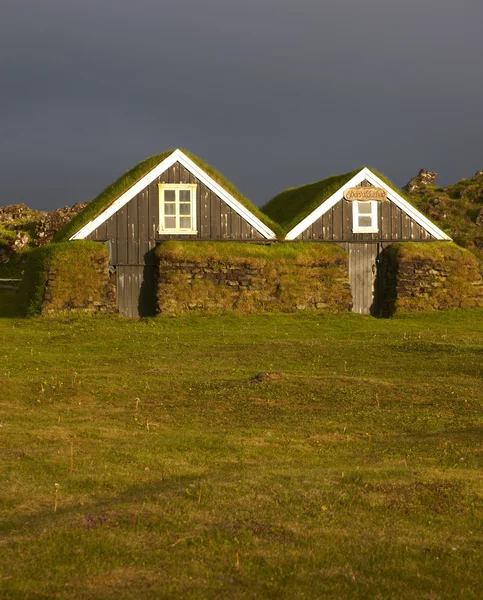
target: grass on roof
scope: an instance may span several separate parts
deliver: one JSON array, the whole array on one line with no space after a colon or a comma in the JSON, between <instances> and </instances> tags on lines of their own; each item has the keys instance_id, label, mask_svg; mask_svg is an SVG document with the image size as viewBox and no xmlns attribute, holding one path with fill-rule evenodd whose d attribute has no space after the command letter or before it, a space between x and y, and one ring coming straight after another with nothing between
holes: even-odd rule
<instances>
[{"instance_id":1,"label":"grass on roof","mask_svg":"<svg viewBox=\"0 0 483 600\"><path fill-rule=\"evenodd\" d=\"M155 252L159 259L164 260L195 262L204 262L222 264L240 264L257 262L262 264L287 262L301 265L323 263L336 263L346 260L346 253L338 246L334 244L317 242L293 243L276 243L267 245L253 244L241 244L236 242L198 241L185 242L177 240L168 240L158 245Z\"/></svg>"},{"instance_id":2,"label":"grass on roof","mask_svg":"<svg viewBox=\"0 0 483 600\"><path fill-rule=\"evenodd\" d=\"M299 223L310 214L364 168L362 167L353 171L343 174L331 176L325 179L298 187L284 190L262 207L262 211L270 218L279 224L285 235ZM384 176L374 169L369 169L397 193L407 199L403 192Z\"/></svg>"},{"instance_id":3,"label":"grass on roof","mask_svg":"<svg viewBox=\"0 0 483 600\"><path fill-rule=\"evenodd\" d=\"M62 242L66 241L88 223L95 218L118 198L128 190L161 162L173 153L174 148L163 153L151 157L141 162L123 175L109 186L58 232L54 238L53 242ZM238 191L236 187L221 175L217 170L186 150L181 150L188 157L237 200L257 217L277 235L281 235L281 228L264 213L256 207Z\"/></svg>"},{"instance_id":4,"label":"grass on roof","mask_svg":"<svg viewBox=\"0 0 483 600\"><path fill-rule=\"evenodd\" d=\"M430 260L433 262L440 262L444 264L450 261L459 261L462 265L467 266L477 267L477 260L471 252L459 246L453 242L442 241L428 242L412 242L399 242L392 244L387 248L387 252L399 260L421 261Z\"/></svg>"}]
</instances>

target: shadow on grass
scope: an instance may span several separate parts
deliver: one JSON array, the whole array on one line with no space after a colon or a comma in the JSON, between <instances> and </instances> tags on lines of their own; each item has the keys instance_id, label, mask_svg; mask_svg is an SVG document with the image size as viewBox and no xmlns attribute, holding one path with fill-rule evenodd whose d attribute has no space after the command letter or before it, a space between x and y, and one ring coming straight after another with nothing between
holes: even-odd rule
<instances>
[{"instance_id":1,"label":"shadow on grass","mask_svg":"<svg viewBox=\"0 0 483 600\"><path fill-rule=\"evenodd\" d=\"M21 318L25 316L24 303L20 292L12 291L0 291L0 318Z\"/></svg>"},{"instance_id":2,"label":"shadow on grass","mask_svg":"<svg viewBox=\"0 0 483 600\"><path fill-rule=\"evenodd\" d=\"M15 515L10 519L5 519L0 525L0 532L5 535L11 532L19 531L26 527L31 531L43 529L52 523L53 519L61 520L61 524L73 527L77 526L91 529L84 523L95 522L102 523L105 514L119 514L128 504L131 511L148 500L159 500L160 495L175 497L181 502L187 498L185 494L185 489L195 489L196 485L200 483L200 477L196 475L177 475L142 485L131 486L119 494L100 499L84 505L72 505L64 508L60 497L58 509L54 513L54 491L52 495L52 507L42 509L34 513L22 515Z\"/></svg>"}]
</instances>

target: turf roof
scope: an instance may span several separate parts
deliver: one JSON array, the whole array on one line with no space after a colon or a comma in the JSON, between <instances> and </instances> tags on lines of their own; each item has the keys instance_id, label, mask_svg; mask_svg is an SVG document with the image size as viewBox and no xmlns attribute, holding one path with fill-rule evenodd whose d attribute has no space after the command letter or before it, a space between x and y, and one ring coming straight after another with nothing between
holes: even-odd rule
<instances>
[{"instance_id":1,"label":"turf roof","mask_svg":"<svg viewBox=\"0 0 483 600\"><path fill-rule=\"evenodd\" d=\"M123 194L161 162L173 153L174 148L158 155L153 156L141 162L123 175L102 192L56 234L53 241L58 242L68 241L70 237L95 218ZM282 232L280 226L243 196L232 183L227 180L213 167L205 163L200 158L185 150L181 151L230 194L276 234L280 236Z\"/></svg>"},{"instance_id":2,"label":"turf roof","mask_svg":"<svg viewBox=\"0 0 483 600\"><path fill-rule=\"evenodd\" d=\"M290 188L281 192L266 204L261 209L267 216L280 225L285 235L310 214L364 168L362 167L353 171L343 174L331 176L322 180L295 188ZM384 176L373 169L369 169L401 196L407 199L403 193L391 182Z\"/></svg>"}]
</instances>

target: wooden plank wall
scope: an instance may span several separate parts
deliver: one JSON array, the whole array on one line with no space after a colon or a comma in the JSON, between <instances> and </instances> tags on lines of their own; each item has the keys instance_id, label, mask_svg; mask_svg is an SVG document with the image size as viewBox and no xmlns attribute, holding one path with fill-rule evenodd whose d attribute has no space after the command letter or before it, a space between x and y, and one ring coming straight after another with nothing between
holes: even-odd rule
<instances>
[{"instance_id":1,"label":"wooden plank wall","mask_svg":"<svg viewBox=\"0 0 483 600\"><path fill-rule=\"evenodd\" d=\"M353 305L352 312L360 314L372 314L375 309L375 291L376 269L378 250L378 244L370 243L351 243L349 246L349 277L353 300Z\"/></svg>"},{"instance_id":2,"label":"wooden plank wall","mask_svg":"<svg viewBox=\"0 0 483 600\"><path fill-rule=\"evenodd\" d=\"M321 217L305 230L297 239L305 241L330 241L339 242L350 241L354 242L385 241L393 242L398 241L431 241L436 239L390 200L386 200L378 203L378 233L352 233L352 202L342 199Z\"/></svg>"},{"instance_id":3,"label":"wooden plank wall","mask_svg":"<svg viewBox=\"0 0 483 600\"><path fill-rule=\"evenodd\" d=\"M221 240L244 241L260 241L265 239L261 234L195 177L184 167L177 162L87 237L95 241L111 241L111 264L116 265L133 265L154 264L151 251L159 241L168 239L191 240ZM162 235L158 233L159 223L159 183L197 183L197 235Z\"/></svg>"},{"instance_id":4,"label":"wooden plank wall","mask_svg":"<svg viewBox=\"0 0 483 600\"><path fill-rule=\"evenodd\" d=\"M118 306L120 314L133 318L148 316L154 316L156 311L155 278L155 267L151 266L137 265L119 265L117 268L117 290Z\"/></svg>"}]
</instances>

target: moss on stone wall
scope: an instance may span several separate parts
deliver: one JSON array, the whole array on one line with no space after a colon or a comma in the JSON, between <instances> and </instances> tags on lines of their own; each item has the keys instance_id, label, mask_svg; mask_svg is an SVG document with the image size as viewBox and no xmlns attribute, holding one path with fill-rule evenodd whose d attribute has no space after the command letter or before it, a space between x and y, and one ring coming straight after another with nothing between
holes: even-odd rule
<instances>
[{"instance_id":1,"label":"moss on stone wall","mask_svg":"<svg viewBox=\"0 0 483 600\"><path fill-rule=\"evenodd\" d=\"M115 283L111 282L108 269L108 250L102 243L79 241L47 245L30 251L28 255L25 271L25 277L21 292L24 299L26 314L30 316L68 310L81 310L91 312L114 312L116 308Z\"/></svg>"},{"instance_id":2,"label":"moss on stone wall","mask_svg":"<svg viewBox=\"0 0 483 600\"><path fill-rule=\"evenodd\" d=\"M275 311L320 310L335 312L350 310L351 297L348 275L347 256L344 251L335 245L325 244L283 244L261 245L217 242L178 242L170 241L160 245L156 250L159 263L158 280L158 309L161 314L176 315L191 311L214 313L234 310L243 313Z\"/></svg>"},{"instance_id":3,"label":"moss on stone wall","mask_svg":"<svg viewBox=\"0 0 483 600\"><path fill-rule=\"evenodd\" d=\"M390 314L428 310L443 310L453 308L462 308L483 307L483 283L476 259L471 253L453 243L441 242L421 243L407 242L393 244L384 251L386 267L386 287L387 309Z\"/></svg>"}]
</instances>

